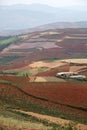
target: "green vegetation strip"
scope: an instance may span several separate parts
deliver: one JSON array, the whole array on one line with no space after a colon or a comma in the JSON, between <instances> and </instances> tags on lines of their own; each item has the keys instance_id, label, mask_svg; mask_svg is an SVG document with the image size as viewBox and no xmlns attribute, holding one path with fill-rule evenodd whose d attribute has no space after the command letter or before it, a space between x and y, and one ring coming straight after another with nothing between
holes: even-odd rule
<instances>
[{"instance_id":1,"label":"green vegetation strip","mask_svg":"<svg viewBox=\"0 0 87 130\"><path fill-rule=\"evenodd\" d=\"M6 38L3 37L0 41L0 51L1 51L8 46L13 43L15 43L21 41L22 39L17 36L13 36L15 37L6 37L8 38L4 37Z\"/></svg>"},{"instance_id":2,"label":"green vegetation strip","mask_svg":"<svg viewBox=\"0 0 87 130\"><path fill-rule=\"evenodd\" d=\"M12 56L5 56L1 58L0 59L0 65L2 65L12 61L22 57L23 56L19 56L16 55Z\"/></svg>"}]
</instances>

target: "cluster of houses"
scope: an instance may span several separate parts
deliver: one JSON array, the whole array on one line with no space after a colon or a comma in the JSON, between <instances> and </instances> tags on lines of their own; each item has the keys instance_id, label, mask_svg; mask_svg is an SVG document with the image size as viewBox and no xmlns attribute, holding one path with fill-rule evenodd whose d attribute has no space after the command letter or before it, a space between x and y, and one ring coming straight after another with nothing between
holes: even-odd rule
<instances>
[{"instance_id":1,"label":"cluster of houses","mask_svg":"<svg viewBox=\"0 0 87 130\"><path fill-rule=\"evenodd\" d=\"M73 79L86 80L87 78L85 75L81 75L77 73L79 72L60 72L56 74L56 77L68 79Z\"/></svg>"}]
</instances>

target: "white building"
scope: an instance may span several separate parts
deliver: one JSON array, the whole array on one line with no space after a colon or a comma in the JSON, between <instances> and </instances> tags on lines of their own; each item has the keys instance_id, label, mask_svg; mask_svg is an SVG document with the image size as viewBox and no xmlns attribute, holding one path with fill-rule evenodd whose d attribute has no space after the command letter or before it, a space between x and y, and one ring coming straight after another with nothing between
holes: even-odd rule
<instances>
[{"instance_id":1,"label":"white building","mask_svg":"<svg viewBox=\"0 0 87 130\"><path fill-rule=\"evenodd\" d=\"M55 75L58 77L65 78L69 78L67 77L78 75L78 73L76 72L60 72Z\"/></svg>"},{"instance_id":2,"label":"white building","mask_svg":"<svg viewBox=\"0 0 87 130\"><path fill-rule=\"evenodd\" d=\"M73 76L70 76L71 79L76 79L85 80L86 78L86 76L82 75L77 75Z\"/></svg>"},{"instance_id":3,"label":"white building","mask_svg":"<svg viewBox=\"0 0 87 130\"><path fill-rule=\"evenodd\" d=\"M80 75L76 72L60 72L56 74L56 77L64 78L67 79L65 78L74 79L79 79L83 80L87 78L86 77L85 75Z\"/></svg>"}]
</instances>

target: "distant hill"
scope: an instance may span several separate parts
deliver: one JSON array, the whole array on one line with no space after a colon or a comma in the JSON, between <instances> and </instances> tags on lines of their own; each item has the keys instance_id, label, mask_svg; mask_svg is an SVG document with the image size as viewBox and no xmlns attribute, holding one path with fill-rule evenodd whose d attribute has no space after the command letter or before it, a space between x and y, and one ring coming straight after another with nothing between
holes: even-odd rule
<instances>
[{"instance_id":1,"label":"distant hill","mask_svg":"<svg viewBox=\"0 0 87 130\"><path fill-rule=\"evenodd\" d=\"M30 28L34 28L34 27L46 24L58 22L65 21L65 22L69 21L67 22L82 21L87 21L87 10L84 10L84 8L79 9L73 8L75 9L71 8L65 8L61 7L61 8L52 7L47 5L39 4L32 4L30 5L20 5L4 6L0 6L0 31L3 32L4 30L11 31L16 30L14 31L18 30ZM85 25L84 23L84 27L87 27L87 22ZM79 23L82 27L83 25L83 22L82 25ZM62 26L61 24L62 28L64 25ZM68 23L67 26L68 28ZM66 23L65 24L66 26Z\"/></svg>"},{"instance_id":2,"label":"distant hill","mask_svg":"<svg viewBox=\"0 0 87 130\"><path fill-rule=\"evenodd\" d=\"M73 29L76 28L87 28L87 21L83 21L79 22L59 22L47 24L39 26L32 28L17 30L8 30L10 29L6 30L2 30L4 31L0 30L0 36L10 35L14 35L25 34L33 32L44 31L51 29L60 29L73 28Z\"/></svg>"}]
</instances>

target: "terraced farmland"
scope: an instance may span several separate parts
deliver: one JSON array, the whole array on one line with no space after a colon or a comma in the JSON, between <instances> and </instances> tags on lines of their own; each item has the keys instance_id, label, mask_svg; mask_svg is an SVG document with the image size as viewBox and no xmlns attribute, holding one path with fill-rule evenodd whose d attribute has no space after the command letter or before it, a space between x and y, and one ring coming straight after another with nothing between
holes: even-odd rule
<instances>
[{"instance_id":1,"label":"terraced farmland","mask_svg":"<svg viewBox=\"0 0 87 130\"><path fill-rule=\"evenodd\" d=\"M25 115L26 111L29 111L43 115L48 115L48 116L64 118L68 120L79 122L83 123L83 124L87 125L87 81L82 81L63 79L58 78L54 75L59 72L67 72L72 71L87 76L87 29L53 29L55 30L40 31L14 37L9 38L5 37L0 39L0 75L0 107L1 111L8 112L13 115L13 113L18 114L22 114L22 118L26 117L26 120L38 121L35 123L41 123L41 121L47 126L47 125L54 129L53 125L56 126L55 124L49 124L49 122L43 121L41 120L34 117L34 118L28 115ZM16 113L15 109L24 112L22 113ZM49 128L44 126L43 130L47 129ZM62 128L58 125L57 123L57 128ZM66 130L65 127L61 130ZM4 117L3 120L7 120ZM25 125L23 124L23 130ZM3 123L3 128L5 125ZM9 128L6 126L7 130ZM27 123L26 121L23 123Z\"/></svg>"},{"instance_id":2,"label":"terraced farmland","mask_svg":"<svg viewBox=\"0 0 87 130\"><path fill-rule=\"evenodd\" d=\"M3 57L3 58L7 56L20 56L20 58L10 62L8 64L4 64L4 66L0 66L0 70L4 69L17 68L23 67L28 65L33 62L43 60L60 59L81 58L87 58L87 29L55 29L51 30L35 32L28 34L22 35L15 37L13 37L13 42L12 42L6 46L5 46L3 50L1 50L0 57L0 58ZM17 40L18 38L19 40L18 42ZM16 41L15 40L16 37ZM10 40L12 40L11 38Z\"/></svg>"}]
</instances>

